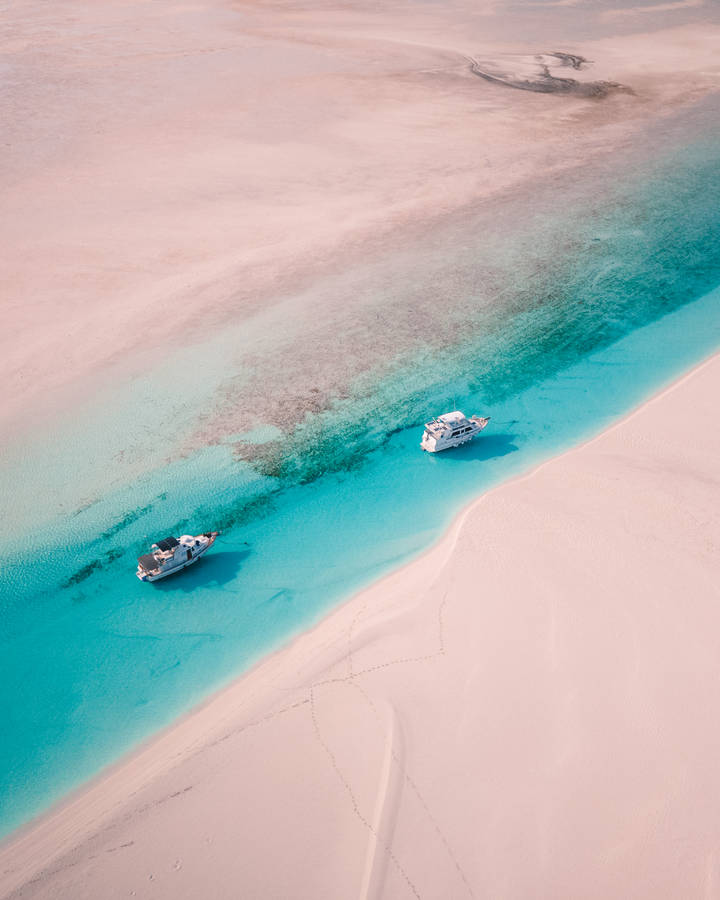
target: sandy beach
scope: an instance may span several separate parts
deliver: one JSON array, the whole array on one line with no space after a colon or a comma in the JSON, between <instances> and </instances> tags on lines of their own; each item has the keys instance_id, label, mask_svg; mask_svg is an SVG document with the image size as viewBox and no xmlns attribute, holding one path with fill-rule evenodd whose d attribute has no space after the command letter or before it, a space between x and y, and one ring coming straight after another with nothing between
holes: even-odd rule
<instances>
[{"instance_id":1,"label":"sandy beach","mask_svg":"<svg viewBox=\"0 0 720 900\"><path fill-rule=\"evenodd\" d=\"M720 18L704 0L636 5L600 0L347 3L113 0L100 4L27 0L3 20L0 167L3 314L0 347L0 609L3 617L0 710L8 735L0 750L0 833L7 833L140 741L144 744L0 843L0 897L318 900L426 898L708 898L720 894L717 653L720 356L715 356L600 436L478 497L430 550L332 610L334 604L429 545L465 500L590 433L715 347L708 297L718 284L716 175ZM160 533L221 529L224 542L185 578L148 594L134 576L136 559ZM457 396L492 418L493 430L443 468L417 450L416 428ZM706 304L683 335L583 364L701 297ZM280 649L158 735L157 729L283 643Z\"/></svg>"},{"instance_id":2,"label":"sandy beach","mask_svg":"<svg viewBox=\"0 0 720 900\"><path fill-rule=\"evenodd\" d=\"M11 841L0 850L0 892L3 897L102 898L128 897L397 898L404 897L705 898L715 896L720 882L718 736L720 657L717 651L720 430L714 425L720 358L715 356L602 435L474 501L432 551L355 597L316 627Z\"/></svg>"}]
</instances>

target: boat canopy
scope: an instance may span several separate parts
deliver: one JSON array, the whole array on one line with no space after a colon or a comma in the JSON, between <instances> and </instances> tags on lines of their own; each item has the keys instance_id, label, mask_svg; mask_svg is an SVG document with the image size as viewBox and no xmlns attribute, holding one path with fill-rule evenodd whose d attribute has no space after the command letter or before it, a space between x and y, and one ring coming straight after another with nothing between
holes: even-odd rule
<instances>
[{"instance_id":1,"label":"boat canopy","mask_svg":"<svg viewBox=\"0 0 720 900\"><path fill-rule=\"evenodd\" d=\"M438 416L439 420L447 424L455 424L460 422L464 422L466 418L462 412L458 411L454 411Z\"/></svg>"},{"instance_id":2,"label":"boat canopy","mask_svg":"<svg viewBox=\"0 0 720 900\"><path fill-rule=\"evenodd\" d=\"M146 571L151 571L159 568L160 564L156 558L151 554L146 554L138 558L138 562L141 567Z\"/></svg>"},{"instance_id":3,"label":"boat canopy","mask_svg":"<svg viewBox=\"0 0 720 900\"><path fill-rule=\"evenodd\" d=\"M162 551L165 551L173 549L179 545L178 540L172 536L165 539L156 542L156 546Z\"/></svg>"}]
</instances>

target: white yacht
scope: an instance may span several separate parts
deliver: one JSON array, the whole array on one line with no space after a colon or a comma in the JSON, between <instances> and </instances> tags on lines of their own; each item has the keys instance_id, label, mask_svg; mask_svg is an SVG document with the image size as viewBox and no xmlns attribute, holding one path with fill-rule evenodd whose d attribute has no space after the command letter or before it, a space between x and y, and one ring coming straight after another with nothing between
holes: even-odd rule
<instances>
[{"instance_id":1,"label":"white yacht","mask_svg":"<svg viewBox=\"0 0 720 900\"><path fill-rule=\"evenodd\" d=\"M432 453L458 446L469 441L482 431L488 424L490 417L481 417L474 415L467 419L461 411L455 411L441 415L425 424L425 429L420 445L422 449Z\"/></svg>"},{"instance_id":2,"label":"white yacht","mask_svg":"<svg viewBox=\"0 0 720 900\"><path fill-rule=\"evenodd\" d=\"M138 558L137 577L142 581L155 581L186 568L198 560L213 544L220 532L208 532L198 535L182 535L179 539L171 537L161 540L152 545L150 553L144 555Z\"/></svg>"}]
</instances>

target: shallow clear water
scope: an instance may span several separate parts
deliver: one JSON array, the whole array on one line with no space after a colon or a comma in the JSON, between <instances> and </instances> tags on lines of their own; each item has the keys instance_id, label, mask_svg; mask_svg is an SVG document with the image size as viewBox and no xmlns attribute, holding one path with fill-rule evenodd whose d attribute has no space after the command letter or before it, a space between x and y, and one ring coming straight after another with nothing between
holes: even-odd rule
<instances>
[{"instance_id":1,"label":"shallow clear water","mask_svg":"<svg viewBox=\"0 0 720 900\"><path fill-rule=\"evenodd\" d=\"M153 430L152 407L142 403L175 377L173 365L202 367L207 377L174 415L178 432L231 361L232 334L190 349L124 389L126 398L67 425L51 450L37 444L4 461L4 490L29 509L39 506L36 527L24 535L22 547L5 538L0 579L3 622L0 710L5 732L0 749L0 830L8 831L314 621L359 587L428 546L469 498L597 431L720 345L720 260L716 237L720 223L720 153L710 144L698 143L622 185L585 215L538 212L517 245L505 253L503 274L518 260L503 306L488 304L481 284L474 295L463 281L467 301L446 310L449 324L442 340L407 342L389 364L355 376L345 390L283 434L270 422L244 435L225 435L214 445L165 462L166 433ZM156 537L222 527L221 541L207 558L181 576L148 586L134 579L134 559ZM485 435L471 445L435 457L418 451L423 418L455 407L493 416ZM139 432L136 469L106 464L133 429ZM444 269L472 274L477 245L468 237ZM79 503L78 472L87 480L87 502ZM43 559L42 569L25 562L30 552ZM87 460L76 460L80 438Z\"/></svg>"}]
</instances>

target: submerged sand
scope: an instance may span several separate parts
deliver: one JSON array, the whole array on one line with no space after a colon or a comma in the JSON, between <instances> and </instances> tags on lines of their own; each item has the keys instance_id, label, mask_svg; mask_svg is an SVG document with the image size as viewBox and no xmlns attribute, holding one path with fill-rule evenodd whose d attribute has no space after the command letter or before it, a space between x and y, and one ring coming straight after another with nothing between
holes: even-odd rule
<instances>
[{"instance_id":1,"label":"submerged sand","mask_svg":"<svg viewBox=\"0 0 720 900\"><path fill-rule=\"evenodd\" d=\"M718 579L720 430L714 425L720 361L716 356L608 432L475 501L430 553L360 594L315 628L0 850L0 893L7 897L198 897L389 898L414 897L695 898L716 896L720 880L720 814L714 799L720 790L720 697L714 687L720 677Z\"/></svg>"}]
</instances>

